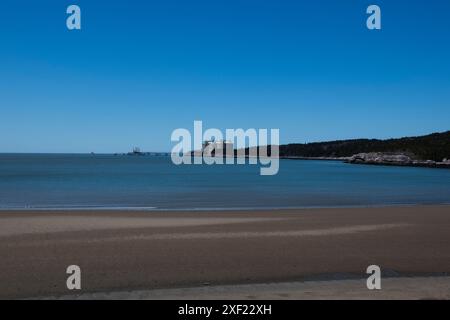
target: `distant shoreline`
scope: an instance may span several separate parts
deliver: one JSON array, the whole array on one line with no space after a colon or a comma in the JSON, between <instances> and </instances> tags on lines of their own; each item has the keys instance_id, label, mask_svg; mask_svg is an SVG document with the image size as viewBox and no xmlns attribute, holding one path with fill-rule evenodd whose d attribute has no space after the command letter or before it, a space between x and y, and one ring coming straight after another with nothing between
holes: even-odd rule
<instances>
[{"instance_id":1,"label":"distant shoreline","mask_svg":"<svg viewBox=\"0 0 450 320\"><path fill-rule=\"evenodd\" d=\"M304 160L327 161L340 161L345 163L361 165L387 166L404 167L416 167L429 168L446 169L450 169L450 163L431 162L423 161L418 161L415 163L399 163L401 162L395 163L386 161L374 162L352 162L350 157L335 158L333 157L280 157L280 159L293 160Z\"/></svg>"}]
</instances>

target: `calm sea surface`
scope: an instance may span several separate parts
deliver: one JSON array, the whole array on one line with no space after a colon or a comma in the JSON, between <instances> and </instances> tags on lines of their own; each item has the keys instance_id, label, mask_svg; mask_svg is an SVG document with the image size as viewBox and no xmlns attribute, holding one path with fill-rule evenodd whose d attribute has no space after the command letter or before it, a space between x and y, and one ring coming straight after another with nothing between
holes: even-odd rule
<instances>
[{"instance_id":1,"label":"calm sea surface","mask_svg":"<svg viewBox=\"0 0 450 320\"><path fill-rule=\"evenodd\" d=\"M439 169L351 165L332 161L304 161L280 160L280 172L274 176L259 176L259 165L173 165L169 157L146 156L142 157L103 155L28 155L2 154L0 158L0 209L46 208L143 208L163 210L170 209L208 209L269 208L361 206L409 204L433 204L450 203L450 170Z\"/></svg>"}]
</instances>

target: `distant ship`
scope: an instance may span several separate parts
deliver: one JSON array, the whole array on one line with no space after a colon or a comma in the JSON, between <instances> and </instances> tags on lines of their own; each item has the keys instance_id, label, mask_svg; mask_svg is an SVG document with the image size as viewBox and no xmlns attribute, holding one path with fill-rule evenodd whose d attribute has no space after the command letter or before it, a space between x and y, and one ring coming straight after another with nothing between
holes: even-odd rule
<instances>
[{"instance_id":1,"label":"distant ship","mask_svg":"<svg viewBox=\"0 0 450 320\"><path fill-rule=\"evenodd\" d=\"M138 156L142 156L146 154L142 152L141 151L139 147L135 147L132 152L128 152L127 155Z\"/></svg>"}]
</instances>

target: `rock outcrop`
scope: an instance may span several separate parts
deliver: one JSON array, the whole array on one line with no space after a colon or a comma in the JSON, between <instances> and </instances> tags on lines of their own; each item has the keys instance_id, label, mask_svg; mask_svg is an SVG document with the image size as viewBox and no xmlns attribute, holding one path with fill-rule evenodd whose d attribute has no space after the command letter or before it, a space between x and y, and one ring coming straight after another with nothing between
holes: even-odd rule
<instances>
[{"instance_id":1,"label":"rock outcrop","mask_svg":"<svg viewBox=\"0 0 450 320\"><path fill-rule=\"evenodd\" d=\"M380 163L409 164L414 161L408 156L404 154L396 154L374 153L359 153L349 158L348 162L353 163Z\"/></svg>"},{"instance_id":2,"label":"rock outcrop","mask_svg":"<svg viewBox=\"0 0 450 320\"><path fill-rule=\"evenodd\" d=\"M356 164L390 165L405 166L430 167L445 168L450 168L450 161L444 158L442 162L438 162L430 160L415 160L412 156L400 153L384 153L374 152L372 153L360 153L352 156L345 162Z\"/></svg>"}]
</instances>

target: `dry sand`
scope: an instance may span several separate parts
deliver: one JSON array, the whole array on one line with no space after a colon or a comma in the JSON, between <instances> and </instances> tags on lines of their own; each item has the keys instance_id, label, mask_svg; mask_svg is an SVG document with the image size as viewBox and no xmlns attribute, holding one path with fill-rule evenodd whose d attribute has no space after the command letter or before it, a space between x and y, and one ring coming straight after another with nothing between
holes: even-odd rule
<instances>
[{"instance_id":1,"label":"dry sand","mask_svg":"<svg viewBox=\"0 0 450 320\"><path fill-rule=\"evenodd\" d=\"M66 267L73 264L80 265L82 272L82 290L76 292L80 298L139 298L150 299L259 298L294 299L323 298L378 298L449 299L450 282L450 206L415 206L407 207L312 209L257 211L194 212L54 211L0 212L0 298L65 297L73 298L74 292L66 288ZM384 273L382 290L375 292L365 288L366 267L372 264L380 265Z\"/></svg>"}]
</instances>

